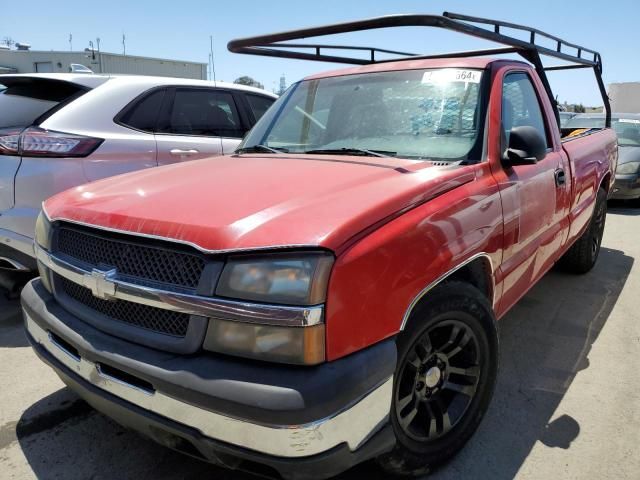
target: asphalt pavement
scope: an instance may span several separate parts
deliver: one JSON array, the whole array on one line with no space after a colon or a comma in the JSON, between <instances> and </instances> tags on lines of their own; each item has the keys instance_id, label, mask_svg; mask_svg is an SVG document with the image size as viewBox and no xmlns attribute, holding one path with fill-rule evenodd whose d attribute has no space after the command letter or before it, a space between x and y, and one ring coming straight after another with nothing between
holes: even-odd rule
<instances>
[{"instance_id":1,"label":"asphalt pavement","mask_svg":"<svg viewBox=\"0 0 640 480\"><path fill-rule=\"evenodd\" d=\"M640 479L640 264L640 208L618 204L610 209L601 257L594 271L579 277L552 270L500 323L501 361L497 389L488 414L473 439L455 459L428 477L432 479L506 479L591 478ZM63 479L67 480L104 479L256 479L250 475L224 470L174 452L132 433L95 411L69 391L48 367L38 360L24 337L18 301L0 300L0 479ZM372 464L364 464L343 475L341 479L379 479L385 477Z\"/></svg>"}]
</instances>

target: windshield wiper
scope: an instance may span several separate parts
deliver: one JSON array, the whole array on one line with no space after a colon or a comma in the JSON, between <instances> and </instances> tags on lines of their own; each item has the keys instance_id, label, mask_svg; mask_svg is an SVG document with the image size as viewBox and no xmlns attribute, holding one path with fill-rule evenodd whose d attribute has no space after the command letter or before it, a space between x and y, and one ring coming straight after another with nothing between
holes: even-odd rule
<instances>
[{"instance_id":1,"label":"windshield wiper","mask_svg":"<svg viewBox=\"0 0 640 480\"><path fill-rule=\"evenodd\" d=\"M256 144L249 147L245 147L237 150L234 152L238 154L245 153L267 152L272 153L287 153L289 149L281 148L283 149L278 149L264 145L260 144Z\"/></svg>"},{"instance_id":2,"label":"windshield wiper","mask_svg":"<svg viewBox=\"0 0 640 480\"><path fill-rule=\"evenodd\" d=\"M349 148L325 149L320 149L308 150L303 153L308 154L326 154L349 155L360 155L378 157L383 157L388 158L396 155L396 152L380 150L371 150L351 147Z\"/></svg>"}]
</instances>

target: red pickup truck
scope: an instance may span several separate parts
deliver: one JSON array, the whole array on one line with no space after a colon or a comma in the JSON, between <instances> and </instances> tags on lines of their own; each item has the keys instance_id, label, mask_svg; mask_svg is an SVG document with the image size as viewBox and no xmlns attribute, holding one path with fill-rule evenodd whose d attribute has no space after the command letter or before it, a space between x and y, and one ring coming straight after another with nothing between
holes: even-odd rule
<instances>
[{"instance_id":1,"label":"red pickup truck","mask_svg":"<svg viewBox=\"0 0 640 480\"><path fill-rule=\"evenodd\" d=\"M26 286L22 298L27 335L38 355L77 393L102 412L172 448L221 465L294 479L327 478L374 457L387 472L418 475L451 457L473 434L490 402L498 368L497 322L556 262L577 273L587 273L597 260L617 156L617 138L609 127L574 136L560 130L540 54L572 62L570 68L592 68L602 89L600 55L582 47L568 55L566 42L533 29L487 20L448 14L443 16L394 16L230 42L231 51L365 65L309 77L293 85L260 120L233 155L160 168L99 181L56 196L46 202L38 222L35 247L41 276ZM311 36L408 24L446 28L503 43L505 48L385 61L375 57L402 53L363 47L341 47L352 56L325 55L326 45L282 43ZM499 33L506 25L532 34L529 43ZM540 35L556 40L559 48L549 50L534 43ZM489 56L516 52L529 62L495 59ZM609 102L603 96L609 125Z\"/></svg>"}]
</instances>

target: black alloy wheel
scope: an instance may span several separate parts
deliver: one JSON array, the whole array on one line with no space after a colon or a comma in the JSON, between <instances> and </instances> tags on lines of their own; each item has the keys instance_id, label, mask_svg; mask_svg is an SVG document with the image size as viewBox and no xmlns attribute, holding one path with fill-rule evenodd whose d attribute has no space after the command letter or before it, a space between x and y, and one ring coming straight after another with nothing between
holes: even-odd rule
<instances>
[{"instance_id":1,"label":"black alloy wheel","mask_svg":"<svg viewBox=\"0 0 640 480\"><path fill-rule=\"evenodd\" d=\"M411 476L422 475L446 461L458 452L471 437L480 423L491 400L497 376L499 351L496 319L489 298L469 283L451 280L438 286L428 293L413 310L404 329L397 337L398 361L396 368L390 414L390 421L396 440L395 448L379 456L376 461L385 471L393 475Z\"/></svg>"},{"instance_id":2,"label":"black alloy wheel","mask_svg":"<svg viewBox=\"0 0 640 480\"><path fill-rule=\"evenodd\" d=\"M413 346L402 367L395 392L396 412L399 424L410 438L417 441L434 441L451 430L463 417L476 393L480 372L478 349L478 341L473 331L463 322L456 320L443 320L428 328Z\"/></svg>"},{"instance_id":3,"label":"black alloy wheel","mask_svg":"<svg viewBox=\"0 0 640 480\"><path fill-rule=\"evenodd\" d=\"M607 192L601 188L597 194L594 208L590 222L587 228L562 257L558 262L560 267L569 272L579 274L583 274L589 272L595 265L599 255L603 238L606 220L607 208Z\"/></svg>"}]
</instances>

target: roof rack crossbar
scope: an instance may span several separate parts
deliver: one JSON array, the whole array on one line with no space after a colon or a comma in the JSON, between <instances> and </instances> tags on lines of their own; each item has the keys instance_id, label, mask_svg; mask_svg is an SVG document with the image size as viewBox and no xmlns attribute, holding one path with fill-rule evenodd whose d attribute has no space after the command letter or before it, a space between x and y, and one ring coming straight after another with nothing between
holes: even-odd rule
<instances>
[{"instance_id":1,"label":"roof rack crossbar","mask_svg":"<svg viewBox=\"0 0 640 480\"><path fill-rule=\"evenodd\" d=\"M552 102L554 101L545 71L561 70L577 68L593 68L603 100L606 114L606 125L610 125L610 103L602 77L602 62L600 54L596 51L567 41L537 29L507 22L447 12L440 15L393 15L277 33L233 40L228 43L228 48L231 52L264 56L310 60L356 65L363 65L401 60L448 58L510 53L517 53L534 65ZM283 43L303 39L393 27L433 27L454 31L504 45L507 48L499 48L480 50L473 52L458 52L430 55L413 55L409 53L372 47L303 43ZM321 50L329 50L347 52L366 51L370 54L367 58L336 54L327 55ZM540 56L546 56L569 62L568 65L544 67ZM504 34L501 29L511 29L529 33L527 41ZM537 43L538 38L545 38L555 44L554 49ZM376 58L376 53L397 55L405 58ZM556 118L559 123L559 116L556 108ZM572 48L576 53L567 50Z\"/></svg>"},{"instance_id":2,"label":"roof rack crossbar","mask_svg":"<svg viewBox=\"0 0 640 480\"><path fill-rule=\"evenodd\" d=\"M415 55L402 60L422 60L435 59L456 58L477 57L481 56L498 55L513 53L517 53L521 51L521 49L514 47L503 47L499 48L495 48L445 53L439 54ZM397 57L392 59L379 60L375 63L381 63L398 61Z\"/></svg>"},{"instance_id":3,"label":"roof rack crossbar","mask_svg":"<svg viewBox=\"0 0 640 480\"><path fill-rule=\"evenodd\" d=\"M556 36L534 28L508 22L464 15L444 11L443 16L454 20L491 25L494 25L494 33L500 34L500 27L509 28L509 29L525 31L529 33L529 44L540 49L540 45L536 43L536 36L544 37L555 42L556 46L555 53L562 53L562 46L576 49L576 55L571 56L578 60L583 60L582 52L586 52L591 54L593 63L600 63L600 55L598 52L564 40ZM541 47L547 50L547 48Z\"/></svg>"},{"instance_id":4,"label":"roof rack crossbar","mask_svg":"<svg viewBox=\"0 0 640 480\"><path fill-rule=\"evenodd\" d=\"M557 65L549 66L544 68L545 71L550 71L569 70L576 69L589 68L593 68L588 65L576 64L572 64L568 65Z\"/></svg>"},{"instance_id":5,"label":"roof rack crossbar","mask_svg":"<svg viewBox=\"0 0 640 480\"><path fill-rule=\"evenodd\" d=\"M388 60L375 58L376 52L408 56L418 56L407 53L373 47L361 47L341 45L317 44L306 43L302 44L282 43L293 40L384 28L418 26L442 28L455 31L516 48L532 50L537 50L539 54L554 57L562 60L601 68L601 58L599 53L594 50L569 42L537 29L507 22L445 12L441 15L393 15L330 25L289 31L229 41L228 48L231 52L260 55L357 64L375 63ZM327 49L349 51L365 50L370 52L370 59L332 55L323 55L319 49ZM501 33L500 27L529 32L529 42ZM536 37L544 37L557 43L554 49L536 43ZM295 48L302 49L310 49L313 53L289 51L281 51ZM494 26L493 30L477 26L472 23ZM562 48L571 48L576 50L575 54L568 52ZM592 58L586 58L585 53L591 54Z\"/></svg>"}]
</instances>

